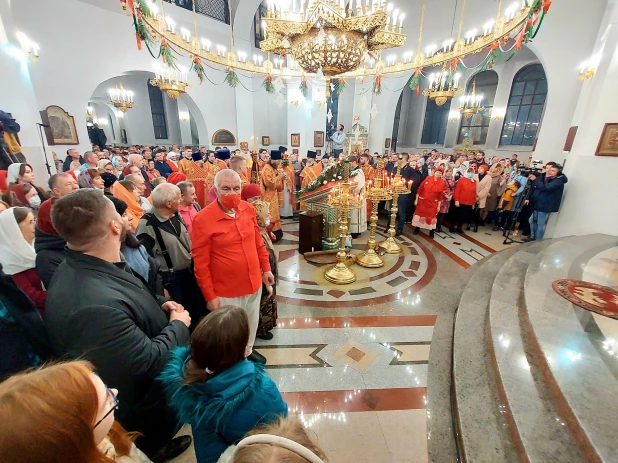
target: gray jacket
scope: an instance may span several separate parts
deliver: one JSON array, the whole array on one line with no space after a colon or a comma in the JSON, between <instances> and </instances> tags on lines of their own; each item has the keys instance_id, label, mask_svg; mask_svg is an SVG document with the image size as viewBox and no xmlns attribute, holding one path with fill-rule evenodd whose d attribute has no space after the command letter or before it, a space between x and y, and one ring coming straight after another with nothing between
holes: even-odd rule
<instances>
[{"instance_id":1,"label":"gray jacket","mask_svg":"<svg viewBox=\"0 0 618 463\"><path fill-rule=\"evenodd\" d=\"M155 257L160 267L160 271L166 272L171 270L166 260L155 232L155 225L159 230L173 267L174 271L184 270L190 267L192 261L191 248L191 241L186 226L178 212L168 219L164 217L154 208L149 212L144 214L139 222L137 230L137 237L145 247L149 254Z\"/></svg>"}]
</instances>

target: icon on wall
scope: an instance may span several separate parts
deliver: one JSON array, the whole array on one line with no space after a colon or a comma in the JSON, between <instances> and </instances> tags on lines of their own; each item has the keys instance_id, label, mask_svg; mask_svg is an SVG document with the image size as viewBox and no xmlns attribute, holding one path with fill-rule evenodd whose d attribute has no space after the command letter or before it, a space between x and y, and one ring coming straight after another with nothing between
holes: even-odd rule
<instances>
[{"instance_id":1,"label":"icon on wall","mask_svg":"<svg viewBox=\"0 0 618 463\"><path fill-rule=\"evenodd\" d=\"M319 156L323 155L322 154L322 150L318 149L316 151L316 155Z\"/></svg>"},{"instance_id":2,"label":"icon on wall","mask_svg":"<svg viewBox=\"0 0 618 463\"><path fill-rule=\"evenodd\" d=\"M62 108L58 106L52 105L41 111L41 118L43 123L50 126L45 129L46 136L49 145L78 145L79 141L73 116L72 116Z\"/></svg>"},{"instance_id":3,"label":"icon on wall","mask_svg":"<svg viewBox=\"0 0 618 463\"><path fill-rule=\"evenodd\" d=\"M224 129L220 129L215 132L212 137L212 145L221 145L225 146L232 145L236 145L236 139L234 135L229 131Z\"/></svg>"},{"instance_id":4,"label":"icon on wall","mask_svg":"<svg viewBox=\"0 0 618 463\"><path fill-rule=\"evenodd\" d=\"M386 138L385 143L385 148L387 149L391 147L391 140L390 138Z\"/></svg>"},{"instance_id":5,"label":"icon on wall","mask_svg":"<svg viewBox=\"0 0 618 463\"><path fill-rule=\"evenodd\" d=\"M297 155L299 154L299 150L297 149L293 149L292 152L293 154Z\"/></svg>"},{"instance_id":6,"label":"icon on wall","mask_svg":"<svg viewBox=\"0 0 618 463\"><path fill-rule=\"evenodd\" d=\"M268 136L262 136L262 145L265 146L269 146L270 144L270 137Z\"/></svg>"},{"instance_id":7,"label":"icon on wall","mask_svg":"<svg viewBox=\"0 0 618 463\"><path fill-rule=\"evenodd\" d=\"M314 147L322 147L324 146L325 138L325 132L323 131L315 131L314 134Z\"/></svg>"},{"instance_id":8,"label":"icon on wall","mask_svg":"<svg viewBox=\"0 0 618 463\"><path fill-rule=\"evenodd\" d=\"M605 123L603 130L595 155L600 156L618 156L618 123Z\"/></svg>"},{"instance_id":9,"label":"icon on wall","mask_svg":"<svg viewBox=\"0 0 618 463\"><path fill-rule=\"evenodd\" d=\"M300 134L296 133L298 134L291 134L291 146L294 147L300 147Z\"/></svg>"}]
</instances>

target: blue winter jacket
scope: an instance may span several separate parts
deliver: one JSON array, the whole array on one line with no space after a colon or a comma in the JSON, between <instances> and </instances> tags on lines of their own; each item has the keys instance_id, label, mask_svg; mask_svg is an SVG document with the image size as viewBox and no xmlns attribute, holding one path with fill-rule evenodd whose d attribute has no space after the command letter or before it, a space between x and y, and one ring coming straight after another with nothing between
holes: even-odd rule
<instances>
[{"instance_id":1,"label":"blue winter jacket","mask_svg":"<svg viewBox=\"0 0 618 463\"><path fill-rule=\"evenodd\" d=\"M170 360L160 377L170 398L170 405L177 413L181 422L191 424L196 455L198 463L215 463L230 444L235 443L258 424L275 421L279 416L287 417L288 409L272 379L265 374L263 365L254 363L245 359L204 383L188 385L183 384L186 365L190 358L190 347L183 347L173 350Z\"/></svg>"},{"instance_id":2,"label":"blue winter jacket","mask_svg":"<svg viewBox=\"0 0 618 463\"><path fill-rule=\"evenodd\" d=\"M533 180L532 186L533 190L532 195L532 200L533 210L547 213L558 212L561 202L564 189L564 186L568 181L567 177L563 174L547 179L545 173Z\"/></svg>"}]
</instances>

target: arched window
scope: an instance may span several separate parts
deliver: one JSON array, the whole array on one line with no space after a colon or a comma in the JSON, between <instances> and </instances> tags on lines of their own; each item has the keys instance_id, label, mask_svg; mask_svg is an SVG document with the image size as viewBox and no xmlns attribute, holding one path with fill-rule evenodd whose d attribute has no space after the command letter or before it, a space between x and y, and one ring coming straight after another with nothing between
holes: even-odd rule
<instances>
[{"instance_id":1,"label":"arched window","mask_svg":"<svg viewBox=\"0 0 618 463\"><path fill-rule=\"evenodd\" d=\"M547 82L545 73L541 64L532 64L521 69L514 78L503 126L500 145L515 145L532 146L534 142L541 123L542 116L547 94Z\"/></svg>"},{"instance_id":2,"label":"arched window","mask_svg":"<svg viewBox=\"0 0 618 463\"><path fill-rule=\"evenodd\" d=\"M467 86L466 93L471 92L473 83L476 82L476 95L483 94L482 105L486 110L475 114L470 118L462 118L462 121L459 133L458 144L462 144L465 138L470 138L475 145L484 145L486 142L487 135L498 84L498 76L496 72L491 70L486 70L474 75L469 81Z\"/></svg>"},{"instance_id":3,"label":"arched window","mask_svg":"<svg viewBox=\"0 0 618 463\"><path fill-rule=\"evenodd\" d=\"M426 109L422 135L421 144L429 144L444 145L444 142L448 117L451 105L451 100L448 100L444 105L440 106L437 105L434 100L429 100L428 98Z\"/></svg>"},{"instance_id":4,"label":"arched window","mask_svg":"<svg viewBox=\"0 0 618 463\"><path fill-rule=\"evenodd\" d=\"M157 87L152 86L148 79L148 90L155 137L155 139L168 139L167 126L163 98L161 90Z\"/></svg>"}]
</instances>

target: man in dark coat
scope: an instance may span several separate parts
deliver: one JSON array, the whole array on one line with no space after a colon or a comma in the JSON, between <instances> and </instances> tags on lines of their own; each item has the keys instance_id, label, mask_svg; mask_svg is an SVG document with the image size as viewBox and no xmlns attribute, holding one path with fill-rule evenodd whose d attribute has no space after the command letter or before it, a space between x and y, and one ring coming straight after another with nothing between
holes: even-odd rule
<instances>
[{"instance_id":1,"label":"man in dark coat","mask_svg":"<svg viewBox=\"0 0 618 463\"><path fill-rule=\"evenodd\" d=\"M567 177L563 174L561 166L553 162L546 164L546 172L538 177L531 173L528 178L528 182L532 182L532 190L531 203L533 212L529 220L531 228L530 237L525 241L539 240L543 239L545 230L550 214L559 210L564 190L564 186L568 181Z\"/></svg>"},{"instance_id":2,"label":"man in dark coat","mask_svg":"<svg viewBox=\"0 0 618 463\"><path fill-rule=\"evenodd\" d=\"M91 132L90 140L93 145L97 145L101 151L106 147L107 138L103 129L99 128L98 124L95 123Z\"/></svg>"},{"instance_id":3,"label":"man in dark coat","mask_svg":"<svg viewBox=\"0 0 618 463\"><path fill-rule=\"evenodd\" d=\"M73 358L85 358L93 363L98 374L109 387L117 388L122 405L116 412L116 419L128 430L142 433L136 444L152 459L160 459L162 450L166 458L171 458L190 445L190 438L170 442L178 429L177 419L167 406L164 393L156 379L166 363L171 350L188 342L190 317L181 305L155 295L144 280L132 271L120 256L120 246L125 230L122 219L109 199L93 189L82 189L56 200L52 208L52 224L67 243L66 257L55 273L48 288L45 319L53 344Z\"/></svg>"}]
</instances>

